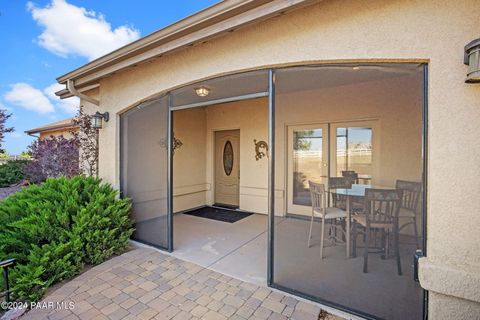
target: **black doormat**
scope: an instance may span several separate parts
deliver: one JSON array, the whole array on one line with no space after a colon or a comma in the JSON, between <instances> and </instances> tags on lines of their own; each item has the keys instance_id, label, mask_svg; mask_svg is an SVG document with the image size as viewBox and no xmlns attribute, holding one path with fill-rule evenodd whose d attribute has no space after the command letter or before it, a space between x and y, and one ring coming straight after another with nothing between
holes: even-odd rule
<instances>
[{"instance_id":1,"label":"black doormat","mask_svg":"<svg viewBox=\"0 0 480 320\"><path fill-rule=\"evenodd\" d=\"M239 206L232 205L219 203L214 203L213 206L215 208L223 208L233 210L239 209Z\"/></svg>"},{"instance_id":2,"label":"black doormat","mask_svg":"<svg viewBox=\"0 0 480 320\"><path fill-rule=\"evenodd\" d=\"M224 222L233 223L245 218L253 214L254 213L248 212L240 211L224 209L212 207L205 207L186 212L183 213L189 215L220 221Z\"/></svg>"}]
</instances>

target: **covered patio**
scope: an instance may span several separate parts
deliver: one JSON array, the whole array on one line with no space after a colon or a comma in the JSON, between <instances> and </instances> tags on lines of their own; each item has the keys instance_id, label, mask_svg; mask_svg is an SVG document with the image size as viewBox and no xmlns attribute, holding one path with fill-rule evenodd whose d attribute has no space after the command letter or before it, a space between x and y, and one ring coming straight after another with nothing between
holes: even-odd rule
<instances>
[{"instance_id":1,"label":"covered patio","mask_svg":"<svg viewBox=\"0 0 480 320\"><path fill-rule=\"evenodd\" d=\"M323 303L362 317L397 319L421 317L423 310L423 291L414 279L412 264L413 253L424 246L424 157L424 65L404 63L366 63L291 67L253 71L213 78L187 85L141 103L121 116L122 158L121 172L123 193L134 200L134 217L136 221L136 240L169 250L177 257L254 284L264 284ZM406 211L392 211L390 225L361 224L371 208L368 203L372 188L391 195L402 188L402 183L414 186L414 199ZM316 212L312 219L312 182L324 186L324 205L344 213L328 220ZM248 213L235 223L191 215L191 211L217 207L223 214ZM325 241L321 257L322 219L326 222L323 239L334 240L334 246ZM406 208L400 195L391 205ZM333 186L334 179L344 179L349 185ZM313 234L309 246L309 229ZM373 217L379 212L372 209Z\"/></svg>"},{"instance_id":2,"label":"covered patio","mask_svg":"<svg viewBox=\"0 0 480 320\"><path fill-rule=\"evenodd\" d=\"M396 267L394 259L382 260L380 255L373 255L370 263L371 271L365 274L361 272L363 261L361 257L345 260L345 246L326 247L324 253L326 258L319 261L319 233L314 234L315 245L309 248L305 245L308 238L308 222L300 219L282 219L276 228L290 237L283 237L279 244L282 248L282 264L278 266L278 277L284 285L315 296L342 298L341 304L355 307L359 309L368 307L371 312L383 318L402 319L421 316L418 309L412 308L422 297L422 292L417 287L416 282L404 280L413 278L413 270L410 266L412 257L410 252L415 249L415 245L406 244L402 246L401 258L405 267L403 277L393 276ZM175 249L172 254L178 258L195 263L220 273L258 285L267 285L267 218L263 215L254 215L232 224L180 214L176 214L174 218ZM397 317L392 316L394 311L392 305L403 310L404 314ZM298 272L310 276L308 277L298 277ZM406 296L408 299L398 299L399 295ZM407 236L403 241L412 241ZM376 301L387 301L380 304Z\"/></svg>"}]
</instances>

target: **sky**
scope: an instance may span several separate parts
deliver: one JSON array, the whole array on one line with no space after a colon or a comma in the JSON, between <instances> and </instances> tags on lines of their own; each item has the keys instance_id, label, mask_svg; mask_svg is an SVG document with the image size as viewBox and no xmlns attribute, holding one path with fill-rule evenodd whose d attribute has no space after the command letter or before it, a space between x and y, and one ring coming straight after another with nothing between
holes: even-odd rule
<instances>
[{"instance_id":1,"label":"sky","mask_svg":"<svg viewBox=\"0 0 480 320\"><path fill-rule=\"evenodd\" d=\"M6 125L15 127L15 132L8 134L2 146L11 155L20 154L35 139L27 135L24 131L73 116L78 106L78 98L60 100L53 93L63 88L56 82L56 78L90 61L146 35L218 2L218 0L172 1L144 0L49 0L44 1L0 0L0 108L5 109L12 114Z\"/></svg>"}]
</instances>

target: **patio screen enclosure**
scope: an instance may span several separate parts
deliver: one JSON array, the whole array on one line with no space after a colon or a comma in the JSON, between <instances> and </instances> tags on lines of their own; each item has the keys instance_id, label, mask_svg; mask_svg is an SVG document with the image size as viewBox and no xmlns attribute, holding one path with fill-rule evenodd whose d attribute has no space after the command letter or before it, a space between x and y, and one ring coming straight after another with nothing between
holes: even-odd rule
<instances>
[{"instance_id":1,"label":"patio screen enclosure","mask_svg":"<svg viewBox=\"0 0 480 320\"><path fill-rule=\"evenodd\" d=\"M211 79L177 89L139 105L121 115L121 187L123 195L133 199L134 239L169 251L173 250L173 129L173 111L268 96L268 168L269 172L268 191L269 234L268 239L268 285L368 318L419 319L423 317L425 294L413 279L412 256L415 250L424 248L425 237L426 125L426 65L400 63L299 66L247 72ZM327 221L324 233L323 258L320 254L321 219L316 215L311 219L312 206L309 182L323 184L326 191L326 205L342 209L347 215ZM392 206L399 205L388 225L375 225L365 220L382 215L382 208L370 203L371 188L391 192L402 188L413 195L408 199L398 199ZM333 188L332 178L343 176L354 171L353 185L348 188ZM194 90L201 85L212 91L207 97L198 97ZM370 208L373 216L366 217ZM309 242L309 227L312 235Z\"/></svg>"}]
</instances>

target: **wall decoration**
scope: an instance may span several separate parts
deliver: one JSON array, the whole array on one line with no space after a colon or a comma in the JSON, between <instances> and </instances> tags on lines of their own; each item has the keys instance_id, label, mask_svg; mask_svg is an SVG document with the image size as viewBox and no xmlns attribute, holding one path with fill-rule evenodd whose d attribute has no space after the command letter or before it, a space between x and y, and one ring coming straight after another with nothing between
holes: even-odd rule
<instances>
[{"instance_id":1,"label":"wall decoration","mask_svg":"<svg viewBox=\"0 0 480 320\"><path fill-rule=\"evenodd\" d=\"M182 141L174 136L173 135L172 150L172 154L175 154L175 150L180 148L183 144ZM162 138L159 143L161 147L166 148L168 147L167 138Z\"/></svg>"},{"instance_id":2,"label":"wall decoration","mask_svg":"<svg viewBox=\"0 0 480 320\"><path fill-rule=\"evenodd\" d=\"M175 153L175 150L180 148L183 144L182 141L174 136L173 139L173 151L171 152Z\"/></svg>"},{"instance_id":3,"label":"wall decoration","mask_svg":"<svg viewBox=\"0 0 480 320\"><path fill-rule=\"evenodd\" d=\"M258 141L258 143L256 139L254 139L255 149L255 157L257 161L260 159L264 157L268 157L268 144L264 141ZM260 151L260 149L264 149L266 151Z\"/></svg>"}]
</instances>

